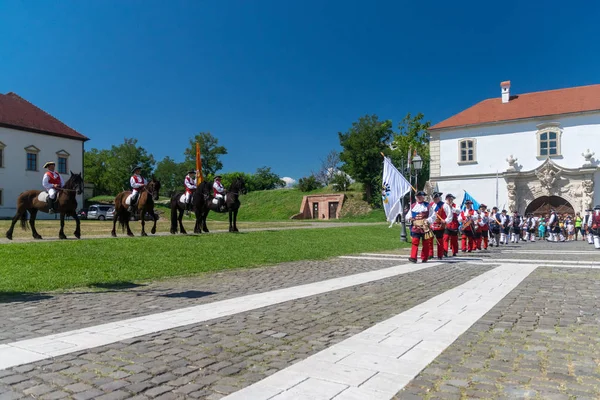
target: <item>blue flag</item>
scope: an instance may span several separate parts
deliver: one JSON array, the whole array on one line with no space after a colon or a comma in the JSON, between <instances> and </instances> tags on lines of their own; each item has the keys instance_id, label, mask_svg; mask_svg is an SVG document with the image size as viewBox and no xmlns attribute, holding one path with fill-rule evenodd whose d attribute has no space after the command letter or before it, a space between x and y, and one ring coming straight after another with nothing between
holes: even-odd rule
<instances>
[{"instance_id":1,"label":"blue flag","mask_svg":"<svg viewBox=\"0 0 600 400\"><path fill-rule=\"evenodd\" d=\"M479 205L480 203L473 198L469 193L465 191L461 206L461 210L466 210L465 203L467 200L471 200L473 203L473 207L472 207L474 210L478 210L479 209Z\"/></svg>"}]
</instances>

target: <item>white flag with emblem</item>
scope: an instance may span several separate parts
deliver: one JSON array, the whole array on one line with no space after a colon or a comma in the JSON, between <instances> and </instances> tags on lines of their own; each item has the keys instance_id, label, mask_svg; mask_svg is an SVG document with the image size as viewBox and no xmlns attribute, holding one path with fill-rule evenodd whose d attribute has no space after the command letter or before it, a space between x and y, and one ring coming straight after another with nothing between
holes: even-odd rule
<instances>
[{"instance_id":1,"label":"white flag with emblem","mask_svg":"<svg viewBox=\"0 0 600 400\"><path fill-rule=\"evenodd\" d=\"M393 224L397 216L403 211L401 207L401 202L404 195L410 191L412 186L400 172L396 168L388 157L384 157L384 162L382 186L382 199L387 221Z\"/></svg>"}]
</instances>

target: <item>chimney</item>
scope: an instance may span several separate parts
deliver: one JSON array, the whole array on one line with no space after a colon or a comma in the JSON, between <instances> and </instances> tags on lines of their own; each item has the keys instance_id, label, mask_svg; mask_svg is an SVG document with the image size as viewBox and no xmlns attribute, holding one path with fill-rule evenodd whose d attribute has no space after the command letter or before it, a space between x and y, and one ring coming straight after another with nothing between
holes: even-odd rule
<instances>
[{"instance_id":1,"label":"chimney","mask_svg":"<svg viewBox=\"0 0 600 400\"><path fill-rule=\"evenodd\" d=\"M503 81L505 82L501 82L501 87L502 103L508 103L510 99L510 81Z\"/></svg>"}]
</instances>

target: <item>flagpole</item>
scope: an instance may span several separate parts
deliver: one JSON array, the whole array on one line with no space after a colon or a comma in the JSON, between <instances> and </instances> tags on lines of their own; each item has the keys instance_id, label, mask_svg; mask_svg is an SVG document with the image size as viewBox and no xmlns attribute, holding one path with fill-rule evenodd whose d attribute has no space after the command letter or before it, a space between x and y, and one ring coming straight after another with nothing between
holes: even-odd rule
<instances>
[{"instance_id":1,"label":"flagpole","mask_svg":"<svg viewBox=\"0 0 600 400\"><path fill-rule=\"evenodd\" d=\"M496 184L496 206L498 205L499 195L498 196L499 186L499 178L498 171L497 169Z\"/></svg>"}]
</instances>

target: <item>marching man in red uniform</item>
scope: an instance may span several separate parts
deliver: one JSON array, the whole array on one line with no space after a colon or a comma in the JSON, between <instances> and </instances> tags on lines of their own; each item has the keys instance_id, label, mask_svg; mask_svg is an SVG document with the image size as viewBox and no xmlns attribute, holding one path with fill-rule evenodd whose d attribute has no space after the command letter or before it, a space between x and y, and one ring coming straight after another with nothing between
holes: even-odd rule
<instances>
[{"instance_id":1,"label":"marching man in red uniform","mask_svg":"<svg viewBox=\"0 0 600 400\"><path fill-rule=\"evenodd\" d=\"M133 212L139 196L139 194L144 188L147 182L141 175L142 166L135 166L132 171L133 175L130 179L130 184L132 188L132 194L130 200L130 204L128 210L129 212Z\"/></svg>"},{"instance_id":2,"label":"marching man in red uniform","mask_svg":"<svg viewBox=\"0 0 600 400\"><path fill-rule=\"evenodd\" d=\"M412 243L411 254L409 261L416 263L417 259L419 243L422 242L422 247L421 256L422 262L427 262L429 254L429 247L431 242L430 238L426 238L426 234L428 235L432 234L429 227L428 218L433 214L433 208L429 207L429 203L424 201L425 195L424 191L418 191L415 196L417 201L411 205L411 207L405 217L407 222L411 223L411 231Z\"/></svg>"},{"instance_id":3,"label":"marching man in red uniform","mask_svg":"<svg viewBox=\"0 0 600 400\"><path fill-rule=\"evenodd\" d=\"M452 252L452 256L456 256L458 252L458 235L459 225L458 218L460 211L453 202L455 198L452 194L447 194L445 198L446 202L444 206L444 212L446 213L445 228L443 239L444 245L444 253L447 257L451 249Z\"/></svg>"},{"instance_id":4,"label":"marching man in red uniform","mask_svg":"<svg viewBox=\"0 0 600 400\"><path fill-rule=\"evenodd\" d=\"M443 240L445 227L445 222L447 215L446 204L441 200L442 192L434 192L432 196L434 201L429 205L433 210L433 215L428 220L430 226L435 236L431 240L430 247L429 258L434 258L434 247L437 247L437 256L440 260L443 258L444 252Z\"/></svg>"},{"instance_id":5,"label":"marching man in red uniform","mask_svg":"<svg viewBox=\"0 0 600 400\"><path fill-rule=\"evenodd\" d=\"M194 193L197 187L196 182L196 172L191 169L186 176L184 181L185 189L185 198L186 210L189 212L191 209L191 200Z\"/></svg>"},{"instance_id":6,"label":"marching man in red uniform","mask_svg":"<svg viewBox=\"0 0 600 400\"><path fill-rule=\"evenodd\" d=\"M458 221L462 223L462 233L461 248L462 252L472 252L476 247L475 241L474 239L476 230L474 226L477 222L478 218L478 215L476 211L471 208L473 203L470 199L465 202L466 210L462 211L458 217Z\"/></svg>"},{"instance_id":7,"label":"marching man in red uniform","mask_svg":"<svg viewBox=\"0 0 600 400\"><path fill-rule=\"evenodd\" d=\"M47 201L49 209L49 213L51 214L55 212L55 203L58 191L64 186L64 181L58 172L55 172L55 163L51 161L45 163L44 168L49 170L44 174L42 184L44 188L48 193Z\"/></svg>"},{"instance_id":8,"label":"marching man in red uniform","mask_svg":"<svg viewBox=\"0 0 600 400\"><path fill-rule=\"evenodd\" d=\"M481 204L479 210L478 229L480 233L480 237L477 240L477 249L480 250L482 249L482 241L483 243L483 247L486 251L488 249L489 233L489 214L487 211L487 207L485 204Z\"/></svg>"}]
</instances>

